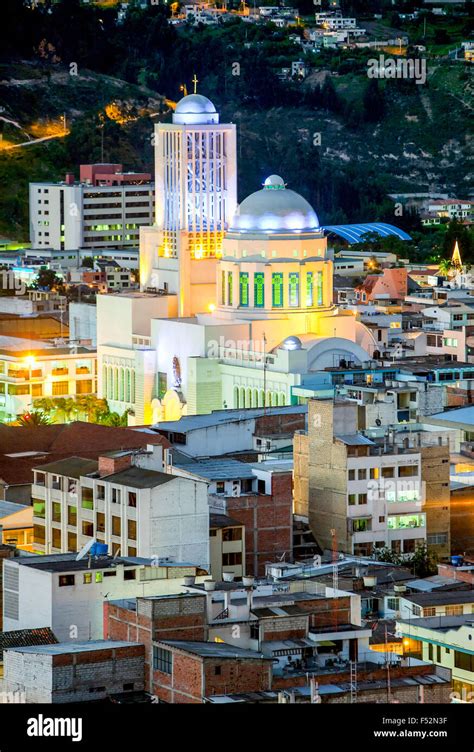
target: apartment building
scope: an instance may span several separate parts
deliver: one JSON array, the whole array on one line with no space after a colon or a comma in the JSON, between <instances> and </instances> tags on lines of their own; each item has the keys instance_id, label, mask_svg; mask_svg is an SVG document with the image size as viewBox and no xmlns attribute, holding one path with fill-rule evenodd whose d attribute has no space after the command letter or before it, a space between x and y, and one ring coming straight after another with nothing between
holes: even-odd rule
<instances>
[{"instance_id":1,"label":"apartment building","mask_svg":"<svg viewBox=\"0 0 474 752\"><path fill-rule=\"evenodd\" d=\"M96 365L96 352L85 347L67 346L56 347L41 340L30 340L12 337L0 336L0 421L5 422L14 420L20 415L32 409L35 399L46 397L77 397L95 394L97 390Z\"/></svg>"},{"instance_id":2,"label":"apartment building","mask_svg":"<svg viewBox=\"0 0 474 752\"><path fill-rule=\"evenodd\" d=\"M338 550L350 554L366 556L372 554L375 548L389 548L396 554L412 554L418 546L427 544L439 557L450 555L450 530L449 447L448 443L423 446L422 435L417 433L415 439L406 435L400 446L390 436L379 443L358 431L357 405L333 400L310 400L309 405L308 432L295 435L295 510L303 517L307 516L314 536L322 548L330 550L335 539Z\"/></svg>"},{"instance_id":3,"label":"apartment building","mask_svg":"<svg viewBox=\"0 0 474 752\"><path fill-rule=\"evenodd\" d=\"M197 569L193 564L135 557L102 555L87 556L77 562L77 555L73 553L35 556L22 556L4 560L3 576L4 580L3 627L5 631L50 627L56 637L61 641L87 640L102 639L104 635L103 604L105 600L126 598L130 599L140 595L154 596L180 592L186 576L196 576Z\"/></svg>"},{"instance_id":4,"label":"apartment building","mask_svg":"<svg viewBox=\"0 0 474 752\"><path fill-rule=\"evenodd\" d=\"M139 227L153 225L154 205L154 187L149 173L124 172L120 164L80 165L80 177L77 183L73 174L68 173L62 183L30 183L29 201L30 205L30 241L34 249L74 250L81 248L114 248L135 247L139 246Z\"/></svg>"},{"instance_id":5,"label":"apartment building","mask_svg":"<svg viewBox=\"0 0 474 752\"><path fill-rule=\"evenodd\" d=\"M34 514L34 545L37 552L51 553L76 551L92 540L107 544L112 553L131 556L168 558L191 563L207 571L209 567L209 512L206 483L177 476L161 471L167 467L161 446L154 446L146 453L133 455L130 451L118 452L99 457L98 461L73 457L35 467L32 491Z\"/></svg>"},{"instance_id":6,"label":"apartment building","mask_svg":"<svg viewBox=\"0 0 474 752\"><path fill-rule=\"evenodd\" d=\"M456 615L454 616L437 616L425 618L405 619L400 618L397 622L396 627L397 631L407 643L406 652L413 656L438 666L447 668L452 671L452 689L462 701L472 702L474 695L474 615Z\"/></svg>"}]
</instances>

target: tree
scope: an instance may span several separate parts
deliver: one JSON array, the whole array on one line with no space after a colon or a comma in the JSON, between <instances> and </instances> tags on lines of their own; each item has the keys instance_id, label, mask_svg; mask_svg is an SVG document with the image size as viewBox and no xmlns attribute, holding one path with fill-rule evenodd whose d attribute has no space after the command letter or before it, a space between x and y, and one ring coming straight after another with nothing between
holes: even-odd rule
<instances>
[{"instance_id":1,"label":"tree","mask_svg":"<svg viewBox=\"0 0 474 752\"><path fill-rule=\"evenodd\" d=\"M440 263L439 264L439 273L443 276L448 277L453 269L453 265L451 259L441 259Z\"/></svg>"},{"instance_id":2,"label":"tree","mask_svg":"<svg viewBox=\"0 0 474 752\"><path fill-rule=\"evenodd\" d=\"M93 269L94 267L94 259L91 257L85 257L82 261L81 267Z\"/></svg>"},{"instance_id":3,"label":"tree","mask_svg":"<svg viewBox=\"0 0 474 752\"><path fill-rule=\"evenodd\" d=\"M56 275L53 269L41 268L38 273L33 287L40 289L44 289L50 291L58 287L62 287L62 279Z\"/></svg>"},{"instance_id":4,"label":"tree","mask_svg":"<svg viewBox=\"0 0 474 752\"><path fill-rule=\"evenodd\" d=\"M33 427L45 425L50 425L51 421L45 414L39 411L29 411L31 412L26 412L19 416L17 420L12 424L24 427Z\"/></svg>"},{"instance_id":5,"label":"tree","mask_svg":"<svg viewBox=\"0 0 474 752\"><path fill-rule=\"evenodd\" d=\"M385 111L385 101L384 94L379 85L378 79L370 79L370 80L365 91L363 100L364 112L364 117L367 122L378 122L383 118Z\"/></svg>"}]
</instances>

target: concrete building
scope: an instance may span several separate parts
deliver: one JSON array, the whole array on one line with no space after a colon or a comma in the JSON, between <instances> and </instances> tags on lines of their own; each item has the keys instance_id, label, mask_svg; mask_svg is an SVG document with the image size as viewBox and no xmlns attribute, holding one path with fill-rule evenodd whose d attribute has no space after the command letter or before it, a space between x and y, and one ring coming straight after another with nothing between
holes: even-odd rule
<instances>
[{"instance_id":1,"label":"concrete building","mask_svg":"<svg viewBox=\"0 0 474 752\"><path fill-rule=\"evenodd\" d=\"M94 640L85 642L52 644L13 648L4 651L4 677L6 691L18 693L25 698L26 703L56 704L98 701L119 696L125 698L133 693L144 692L144 650L143 645L127 642Z\"/></svg>"},{"instance_id":2,"label":"concrete building","mask_svg":"<svg viewBox=\"0 0 474 752\"><path fill-rule=\"evenodd\" d=\"M35 399L47 397L75 397L97 394L96 372L96 351L80 346L56 346L41 340L29 340L21 338L0 336L0 421L13 421L20 415L33 409Z\"/></svg>"},{"instance_id":3,"label":"concrete building","mask_svg":"<svg viewBox=\"0 0 474 752\"><path fill-rule=\"evenodd\" d=\"M152 222L154 211L154 187L149 173L124 173L120 164L80 165L80 180L76 182L73 174L68 173L62 183L31 183L29 200L30 210L30 239L33 249L76 250L80 248L112 248L137 247L139 240L139 228Z\"/></svg>"},{"instance_id":4,"label":"concrete building","mask_svg":"<svg viewBox=\"0 0 474 752\"><path fill-rule=\"evenodd\" d=\"M452 688L458 695L458 699L471 703L474 696L474 651L473 647L474 633L474 615L439 616L404 619L397 620L397 632L407 641L407 648L411 655L419 657L423 660L452 670Z\"/></svg>"},{"instance_id":5,"label":"concrete building","mask_svg":"<svg viewBox=\"0 0 474 752\"><path fill-rule=\"evenodd\" d=\"M34 513L35 547L36 552L53 553L78 551L88 542L95 539L108 545L112 553L150 558L156 557L189 562L207 571L209 567L209 512L206 483L163 472L168 466L161 446L154 446L144 453L119 452L99 457L98 462L78 457L73 457L36 467L32 493Z\"/></svg>"},{"instance_id":6,"label":"concrete building","mask_svg":"<svg viewBox=\"0 0 474 752\"><path fill-rule=\"evenodd\" d=\"M358 431L357 405L329 400L313 400L309 402L308 432L295 434L295 509L301 516L307 516L315 538L323 549L332 549L334 536L338 550L357 555L371 555L375 548L389 548L396 554L411 554L418 546L426 544L441 557L450 554L449 477L449 444L423 446L421 434L415 441L407 435L399 446L387 437L379 444Z\"/></svg>"},{"instance_id":7,"label":"concrete building","mask_svg":"<svg viewBox=\"0 0 474 752\"><path fill-rule=\"evenodd\" d=\"M108 599L134 598L139 595L154 595L180 592L185 576L196 576L197 568L189 563L164 561L133 557L91 556L77 562L75 553L36 556L22 556L4 561L4 582L3 627L5 631L36 628L40 625L50 627L60 641L92 640L104 638L103 602Z\"/></svg>"}]
</instances>

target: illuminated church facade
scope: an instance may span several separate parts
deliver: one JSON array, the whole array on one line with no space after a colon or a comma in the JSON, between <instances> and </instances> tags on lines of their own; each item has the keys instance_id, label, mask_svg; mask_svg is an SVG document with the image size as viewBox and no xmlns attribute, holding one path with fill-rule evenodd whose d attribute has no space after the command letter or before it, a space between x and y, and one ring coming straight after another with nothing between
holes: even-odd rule
<instances>
[{"instance_id":1,"label":"illuminated church facade","mask_svg":"<svg viewBox=\"0 0 474 752\"><path fill-rule=\"evenodd\" d=\"M347 360L357 364L369 359L376 347L372 334L350 311L340 310L333 303L333 261L315 211L303 197L288 187L280 176L271 174L262 187L237 206L235 128L231 125L221 125L213 104L203 96L191 95L178 102L172 125L156 125L157 214L155 226L142 229L140 244L141 292L102 296L98 301L99 392L116 411L132 410L131 423L139 424L179 419L184 414L207 413L216 409L295 404L299 400L295 391L311 373ZM122 369L125 361L134 362L134 394L127 393L130 404L122 400ZM121 309L128 314L119 324Z\"/></svg>"}]
</instances>

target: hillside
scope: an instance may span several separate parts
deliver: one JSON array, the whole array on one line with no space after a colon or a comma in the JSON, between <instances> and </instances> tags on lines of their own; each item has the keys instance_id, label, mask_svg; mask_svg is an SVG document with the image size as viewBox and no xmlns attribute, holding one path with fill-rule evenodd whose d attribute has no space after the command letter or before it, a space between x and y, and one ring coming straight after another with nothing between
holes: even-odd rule
<instances>
[{"instance_id":1,"label":"hillside","mask_svg":"<svg viewBox=\"0 0 474 752\"><path fill-rule=\"evenodd\" d=\"M368 122L363 99L368 83L364 65L346 74L313 73L305 83L293 86L291 100L287 106L262 108L251 103L230 107L234 92L222 92L210 74L201 78L200 91L211 94L223 118L237 123L239 138L239 198L256 189L269 172L280 172L295 189L304 193L314 204L324 222L371 220L386 216L390 209L385 198L386 192L431 190L467 197L473 192L472 96L474 88L472 67L439 59L428 64L428 83L422 87L407 81L387 81L379 83L384 108L377 122ZM3 134L0 163L0 235L23 241L28 239L27 189L29 180L55 180L84 161L118 161L128 168L153 169L151 136L154 122L171 114L158 92L109 76L82 69L73 77L66 66L26 62L0 65L0 126ZM323 109L312 89L330 77L340 106ZM30 144L34 139L49 139Z\"/></svg>"}]
</instances>

